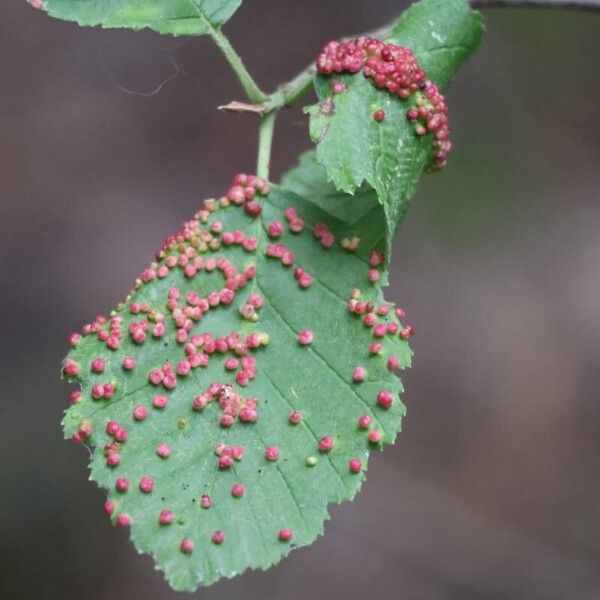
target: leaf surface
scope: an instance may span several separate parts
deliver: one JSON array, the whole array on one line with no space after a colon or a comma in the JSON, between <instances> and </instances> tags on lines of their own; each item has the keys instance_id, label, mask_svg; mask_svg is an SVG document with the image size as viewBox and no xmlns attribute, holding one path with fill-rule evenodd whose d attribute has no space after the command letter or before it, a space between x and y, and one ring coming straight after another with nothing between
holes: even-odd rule
<instances>
[{"instance_id":1,"label":"leaf surface","mask_svg":"<svg viewBox=\"0 0 600 600\"><path fill-rule=\"evenodd\" d=\"M127 28L136 30L148 28L162 34L183 35L202 35L208 33L211 27L219 27L225 23L240 6L242 0L42 0L40 8L51 16L68 21L73 21L82 26L101 26L105 28ZM31 4L35 4L35 0L28 0Z\"/></svg>"},{"instance_id":2,"label":"leaf surface","mask_svg":"<svg viewBox=\"0 0 600 600\"><path fill-rule=\"evenodd\" d=\"M374 267L369 261L380 262L385 218L379 204L367 199L370 208L350 225L318 208L325 198L307 200L285 187L274 187L267 196L256 194L261 213L255 218L236 205L197 214L180 235L170 238L154 263L142 273L129 297L107 318L90 323L81 339L76 336L63 368L82 388L64 417L64 436L84 437L91 448L91 479L107 491L113 522L131 521L131 539L139 551L151 554L173 588L190 591L251 568L268 568L295 547L309 544L322 533L328 504L352 499L361 487L370 451L381 447L368 439L377 430L386 444L394 441L405 409L398 397L402 387L390 358L401 368L408 367L412 356L393 306L384 302L380 282L367 279L369 269L386 276L384 263ZM321 181L319 171L306 156L299 171L285 180L290 187L308 192ZM195 399L214 385L219 391L200 411L194 408ZM214 295L224 298L199 316L192 313L200 298L214 301ZM219 460L237 448L243 449L243 458L222 469ZM256 399L257 418L254 422L241 419L249 398ZM272 258L273 244L283 244L293 257ZM303 289L298 279L297 266L310 274L311 284ZM116 446L113 421L127 433L127 440ZM179 375L180 361L194 362L202 354L202 363ZM361 238L354 253L342 249L343 239ZM268 236L274 220L283 223L281 238ZM386 409L378 401L381 391L390 392L393 403ZM250 315L246 305L258 296L262 304ZM160 525L159 514L171 510L172 523ZM302 331L312 332L312 344L298 343ZM107 383L113 397L93 399ZM128 491L116 490L117 477L128 479ZM365 367L364 381L354 381L356 366ZM245 485L243 497L232 496L233 485ZM278 460L267 460L266 448L277 448ZM183 539L194 543L191 554L181 551ZM224 539L219 545L211 541L215 531L223 531ZM290 423L290 412L300 411L301 423ZM201 508L202 496L212 497L211 508ZM279 539L282 528L293 533L290 541ZM224 414L235 415L229 427L222 426ZM349 311L348 303L353 293L358 313ZM157 395L167 399L166 407L155 407ZM330 438L333 448L323 452L323 438ZM247 367L254 371L246 381L239 373ZM119 454L118 466L107 464L112 454ZM168 444L169 456L161 458L157 453ZM357 421L364 415L370 423L361 429ZM381 343L379 353L372 353L372 343ZM154 379L157 371L164 373L162 381ZM165 331L154 334L162 321ZM167 380L165 373L175 373L174 380ZM177 337L187 328L186 340Z\"/></svg>"}]
</instances>

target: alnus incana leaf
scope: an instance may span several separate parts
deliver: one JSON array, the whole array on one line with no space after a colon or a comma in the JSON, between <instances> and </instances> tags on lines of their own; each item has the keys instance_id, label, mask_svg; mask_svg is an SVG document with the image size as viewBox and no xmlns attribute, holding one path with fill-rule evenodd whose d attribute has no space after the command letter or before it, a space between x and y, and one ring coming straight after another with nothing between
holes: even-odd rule
<instances>
[{"instance_id":1,"label":"alnus incana leaf","mask_svg":"<svg viewBox=\"0 0 600 600\"><path fill-rule=\"evenodd\" d=\"M219 27L225 23L241 5L241 0L69 0L27 0L32 7L45 11L52 17L75 22L82 26L101 26L105 28L127 28L136 30L148 28L162 34L183 35L200 35L208 33L210 27Z\"/></svg>"},{"instance_id":2,"label":"alnus incana leaf","mask_svg":"<svg viewBox=\"0 0 600 600\"><path fill-rule=\"evenodd\" d=\"M405 213L418 181L425 170L443 168L447 163L452 148L447 103L442 91L448 84L458 68L478 46L484 30L480 14L470 9L466 0L423 0L409 7L384 41L363 37L347 42L334 41L327 44L317 58L315 86L319 102L309 108L311 138L317 143L316 160L325 167L327 177L338 190L352 194L367 184L373 188L384 207L386 218L386 239L388 253L397 228Z\"/></svg>"},{"instance_id":3,"label":"alnus incana leaf","mask_svg":"<svg viewBox=\"0 0 600 600\"><path fill-rule=\"evenodd\" d=\"M251 568L268 568L296 547L309 545L323 530L328 504L352 499L361 487L370 452L394 441L405 409L399 397L402 387L395 371L410 365L408 340L414 330L401 322L405 312L384 300L380 284L386 279L383 209L370 199L365 212L350 223L332 217L310 201L283 187L273 187L258 178L240 173L224 197L208 199L182 230L166 238L152 263L141 272L128 296L107 317L99 316L68 338L72 347L62 366L65 377L78 384L63 422L65 436L91 447L91 477L107 494L104 510L115 525L131 527L131 538L138 551L151 554L173 588L190 591ZM297 186L309 188L320 180L308 156L293 178Z\"/></svg>"}]
</instances>

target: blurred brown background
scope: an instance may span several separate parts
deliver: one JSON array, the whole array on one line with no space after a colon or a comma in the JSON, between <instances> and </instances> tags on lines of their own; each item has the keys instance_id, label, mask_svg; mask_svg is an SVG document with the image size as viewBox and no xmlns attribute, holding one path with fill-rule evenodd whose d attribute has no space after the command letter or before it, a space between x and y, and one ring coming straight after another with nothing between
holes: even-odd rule
<instances>
[{"instance_id":1,"label":"blurred brown background","mask_svg":"<svg viewBox=\"0 0 600 600\"><path fill-rule=\"evenodd\" d=\"M397 446L374 458L364 490L355 503L333 508L326 536L266 573L251 573L197 593L203 599L568 599L600 599L600 110L600 15L497 9L487 13L488 33L484 48L461 73L450 94L457 149L446 172L424 180L396 244L389 296L403 304L417 329L415 369L405 374L409 414ZM86 452L62 441L59 423L69 387L58 379L67 333L115 304L165 235L196 209L201 198L224 190L234 172L255 168L255 126L251 117L216 113L215 105L242 96L236 82L209 39L168 39L151 34L79 29L35 13L22 1L4 2L0 24L0 275L1 286L0 479L0 597L5 598L175 599L147 557L138 557L122 530L113 530L102 512L102 494L86 481ZM268 89L296 73L329 38L374 27L396 15L408 3L397 0L248 0L226 29L259 81ZM298 109L282 115L276 135L274 177L290 166L300 150L309 146L306 124ZM176 64L180 74L153 96L131 95L119 88L149 93L173 73Z\"/></svg>"}]
</instances>

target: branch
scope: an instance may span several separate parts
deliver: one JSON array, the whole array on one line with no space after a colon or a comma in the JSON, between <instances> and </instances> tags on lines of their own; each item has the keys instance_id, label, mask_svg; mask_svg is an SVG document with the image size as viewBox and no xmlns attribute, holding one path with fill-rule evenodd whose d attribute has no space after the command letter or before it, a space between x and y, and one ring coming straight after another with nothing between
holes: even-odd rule
<instances>
[{"instance_id":1,"label":"branch","mask_svg":"<svg viewBox=\"0 0 600 600\"><path fill-rule=\"evenodd\" d=\"M261 90L247 70L242 60L223 33L220 28L216 28L211 25L209 29L209 33L238 77L241 84L249 99L255 103L261 103L269 97Z\"/></svg>"},{"instance_id":2,"label":"branch","mask_svg":"<svg viewBox=\"0 0 600 600\"><path fill-rule=\"evenodd\" d=\"M196 3L196 0L188 0L189 3L196 12L198 17L205 27L207 32L211 37L221 51L238 78L250 101L257 104L266 101L268 97L260 88L246 68L242 60L222 31L220 27L215 27Z\"/></svg>"},{"instance_id":3,"label":"branch","mask_svg":"<svg viewBox=\"0 0 600 600\"><path fill-rule=\"evenodd\" d=\"M262 178L268 181L269 177L272 145L275 121L278 110L274 110L261 117L259 129L259 141L257 167L257 176Z\"/></svg>"}]
</instances>

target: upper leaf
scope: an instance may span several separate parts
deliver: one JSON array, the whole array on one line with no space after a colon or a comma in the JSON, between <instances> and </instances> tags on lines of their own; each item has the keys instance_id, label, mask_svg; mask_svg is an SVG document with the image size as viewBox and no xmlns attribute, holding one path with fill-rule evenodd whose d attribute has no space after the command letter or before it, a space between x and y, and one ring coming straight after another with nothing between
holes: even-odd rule
<instances>
[{"instance_id":1,"label":"upper leaf","mask_svg":"<svg viewBox=\"0 0 600 600\"><path fill-rule=\"evenodd\" d=\"M200 35L208 33L211 27L218 27L224 24L240 6L242 0L40 0L27 0L30 4L45 11L51 16L70 21L74 21L83 26L101 26L107 28L128 28L136 30L149 28L161 34L184 35Z\"/></svg>"},{"instance_id":2,"label":"upper leaf","mask_svg":"<svg viewBox=\"0 0 600 600\"><path fill-rule=\"evenodd\" d=\"M472 10L466 0L421 0L407 9L392 29L386 39L392 42L411 48L430 79L443 89L447 88L460 66L475 52L482 40L484 31L483 17L480 12Z\"/></svg>"},{"instance_id":3,"label":"upper leaf","mask_svg":"<svg viewBox=\"0 0 600 600\"><path fill-rule=\"evenodd\" d=\"M366 182L375 189L386 213L387 245L389 249L398 225L405 213L417 182L432 160L433 144L431 135L417 136L414 124L407 120L407 108L414 105L420 92L415 93L406 101L374 86L372 81L359 72L354 74L317 75L315 85L319 103L309 108L311 137L317 144L317 160L325 167L328 177L337 189L352 194ZM423 0L407 10L391 31L386 41L412 50L429 80L443 89L448 85L457 69L477 47L482 37L483 25L480 14L470 9L466 0ZM382 111L383 120L374 120L376 111Z\"/></svg>"},{"instance_id":4,"label":"upper leaf","mask_svg":"<svg viewBox=\"0 0 600 600\"><path fill-rule=\"evenodd\" d=\"M399 323L403 313L384 301L380 283L386 274L381 248L384 215L377 202L350 226L319 209L320 200L310 201L283 187L268 191L264 181L239 175L225 198L209 200L181 232L168 237L155 262L142 272L129 296L107 319L100 317L71 338L72 349L62 368L66 376L80 382L64 420L65 435L91 444L91 478L108 491L107 510L117 524L131 525L131 537L139 551L151 553L174 589L187 590L241 573L247 568L268 568L295 547L311 543L322 532L328 503L351 499L361 487L370 450L394 441L405 409L398 397L402 385L393 371L409 365L411 354L406 340L412 331ZM301 170L287 179L292 187L309 189L319 178L302 181Z\"/></svg>"}]
</instances>

